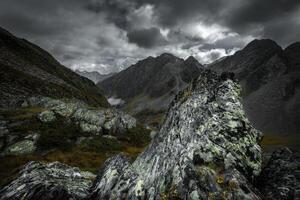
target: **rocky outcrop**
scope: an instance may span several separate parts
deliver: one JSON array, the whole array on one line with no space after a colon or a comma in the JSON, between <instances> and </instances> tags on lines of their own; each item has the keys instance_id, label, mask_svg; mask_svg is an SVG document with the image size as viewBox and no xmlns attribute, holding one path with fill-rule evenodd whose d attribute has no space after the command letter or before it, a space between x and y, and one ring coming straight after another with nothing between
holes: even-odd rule
<instances>
[{"instance_id":1,"label":"rocky outcrop","mask_svg":"<svg viewBox=\"0 0 300 200\"><path fill-rule=\"evenodd\" d=\"M258 187L261 191L265 199L270 200L281 200L300 199L300 155L299 151L293 151L287 148L281 148L275 151L274 151L268 163L265 168L264 168L258 181Z\"/></svg>"},{"instance_id":2,"label":"rocky outcrop","mask_svg":"<svg viewBox=\"0 0 300 200\"><path fill-rule=\"evenodd\" d=\"M112 108L90 108L85 103L74 100L59 100L43 97L32 97L27 101L30 106L39 106L45 108L46 110L39 114L38 117L42 122L48 122L55 121L57 117L62 117L70 120L78 125L81 129L84 132L96 135L100 135L104 133L121 133L136 126L136 119L125 113L116 109Z\"/></svg>"},{"instance_id":3,"label":"rocky outcrop","mask_svg":"<svg viewBox=\"0 0 300 200\"><path fill-rule=\"evenodd\" d=\"M261 169L261 149L258 144L261 134L251 126L244 113L240 100L240 89L237 83L230 79L230 74L219 76L210 71L203 71L197 81L178 94L172 103L163 126L147 149L131 164L125 156L119 155L110 159L105 163L92 187L91 199L196 199L261 199L258 191L253 187L252 182L259 174Z\"/></svg>"},{"instance_id":4,"label":"rocky outcrop","mask_svg":"<svg viewBox=\"0 0 300 200\"><path fill-rule=\"evenodd\" d=\"M51 131L58 137L64 138L67 140L71 139L75 141L70 141L71 146L74 142L81 137L93 137L107 135L113 135L119 137L126 136L126 132L130 129L135 128L137 125L136 119L125 113L112 108L95 108L75 99L62 99L60 100L47 97L31 97L24 101L27 107L23 108L26 112L22 113L17 116L18 111L12 109L0 111L0 117L2 112L12 113L12 119L0 119L0 156L9 155L17 155L30 154L36 152L40 136L47 134L50 138L49 131ZM57 131L63 130L65 126L73 128L64 132L71 137L66 139L64 135L58 135L63 133L57 133ZM37 110L36 112L32 112L31 110Z\"/></svg>"},{"instance_id":5,"label":"rocky outcrop","mask_svg":"<svg viewBox=\"0 0 300 200\"><path fill-rule=\"evenodd\" d=\"M300 47L299 42L291 45L284 49L277 45L273 40L255 40L250 43L242 50L215 63L210 65L209 68L221 72L227 71L235 73L236 76L243 88L243 103L248 118L255 127L267 134L299 134L300 127L297 120L300 118L300 107L298 102L300 102L300 70L299 63Z\"/></svg>"},{"instance_id":6,"label":"rocky outcrop","mask_svg":"<svg viewBox=\"0 0 300 200\"><path fill-rule=\"evenodd\" d=\"M29 162L21 171L19 177L12 182L1 190L0 191L0 199L3 200L21 199L32 200L51 200L82 199L86 197L94 179L95 175L89 172L80 171L78 168L73 168L63 164L56 162L47 164L43 164L38 162Z\"/></svg>"}]
</instances>

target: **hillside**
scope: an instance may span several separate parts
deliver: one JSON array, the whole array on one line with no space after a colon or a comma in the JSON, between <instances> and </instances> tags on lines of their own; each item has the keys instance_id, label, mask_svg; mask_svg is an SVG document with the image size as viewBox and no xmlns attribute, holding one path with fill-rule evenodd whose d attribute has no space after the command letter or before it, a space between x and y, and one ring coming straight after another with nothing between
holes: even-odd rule
<instances>
[{"instance_id":1,"label":"hillside","mask_svg":"<svg viewBox=\"0 0 300 200\"><path fill-rule=\"evenodd\" d=\"M0 28L0 93L1 97L0 102L0 107L15 106L22 104L28 97L37 96L44 96L56 98L75 98L84 101L89 104L96 106L108 107L107 101L93 82L79 75L62 65L46 51L26 40L17 38L5 30Z\"/></svg>"}]
</instances>

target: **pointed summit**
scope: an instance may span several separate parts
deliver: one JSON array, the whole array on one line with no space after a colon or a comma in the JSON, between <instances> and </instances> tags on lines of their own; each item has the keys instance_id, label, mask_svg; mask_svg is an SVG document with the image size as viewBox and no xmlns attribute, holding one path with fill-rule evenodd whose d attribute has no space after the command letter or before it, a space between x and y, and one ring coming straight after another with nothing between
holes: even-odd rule
<instances>
[{"instance_id":1,"label":"pointed summit","mask_svg":"<svg viewBox=\"0 0 300 200\"><path fill-rule=\"evenodd\" d=\"M197 69L203 69L204 68L202 64L200 64L196 58L192 56L189 56L184 62L186 63L184 64L191 65L195 65L199 68Z\"/></svg>"},{"instance_id":2,"label":"pointed summit","mask_svg":"<svg viewBox=\"0 0 300 200\"><path fill-rule=\"evenodd\" d=\"M247 45L244 49L244 50L249 49L256 49L260 48L271 49L282 50L282 48L274 41L270 39L256 39L254 40Z\"/></svg>"}]
</instances>

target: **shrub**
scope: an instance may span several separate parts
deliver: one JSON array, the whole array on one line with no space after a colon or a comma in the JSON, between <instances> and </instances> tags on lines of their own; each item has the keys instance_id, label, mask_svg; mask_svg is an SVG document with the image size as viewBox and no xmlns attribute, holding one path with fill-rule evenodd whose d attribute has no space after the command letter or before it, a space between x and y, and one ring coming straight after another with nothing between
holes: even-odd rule
<instances>
[{"instance_id":1,"label":"shrub","mask_svg":"<svg viewBox=\"0 0 300 200\"><path fill-rule=\"evenodd\" d=\"M40 127L40 132L41 134L37 142L37 145L39 149L43 150L47 150L55 148L66 150L70 148L77 138L79 136L83 134L78 126L71 123L66 120L68 119L61 118L57 118L59 119L54 122L48 123L42 123Z\"/></svg>"},{"instance_id":2,"label":"shrub","mask_svg":"<svg viewBox=\"0 0 300 200\"><path fill-rule=\"evenodd\" d=\"M151 140L150 134L150 130L147 129L143 126L138 124L137 126L131 129L128 129L126 133L126 138L127 138L130 145L138 147L144 146L148 144Z\"/></svg>"}]
</instances>

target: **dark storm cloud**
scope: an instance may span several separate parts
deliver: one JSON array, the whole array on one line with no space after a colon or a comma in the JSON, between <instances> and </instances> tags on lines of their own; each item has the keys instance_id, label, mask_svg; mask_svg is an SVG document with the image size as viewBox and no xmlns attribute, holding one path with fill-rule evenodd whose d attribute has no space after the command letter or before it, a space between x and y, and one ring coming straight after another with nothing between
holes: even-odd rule
<instances>
[{"instance_id":1,"label":"dark storm cloud","mask_svg":"<svg viewBox=\"0 0 300 200\"><path fill-rule=\"evenodd\" d=\"M278 19L284 18L288 16L299 9L300 1L298 0L259 0L252 0L244 1L240 0L236 7L232 11L233 13L227 13L228 21L228 25L240 29L238 28L244 29L250 24L262 24L267 23L270 21L275 21Z\"/></svg>"},{"instance_id":2,"label":"dark storm cloud","mask_svg":"<svg viewBox=\"0 0 300 200\"><path fill-rule=\"evenodd\" d=\"M148 48L150 48L156 46L160 46L166 44L166 40L163 37L158 28L152 27L153 28L146 29L134 30L130 32L128 32L127 37L128 35L129 42L134 43L141 47Z\"/></svg>"},{"instance_id":3,"label":"dark storm cloud","mask_svg":"<svg viewBox=\"0 0 300 200\"><path fill-rule=\"evenodd\" d=\"M166 26L174 26L179 21L184 21L192 19L210 20L219 16L219 12L221 8L225 6L226 0L191 0L187 1L177 0L163 0L165 1L157 0L143 0L143 2L154 4L157 8L159 19L160 23Z\"/></svg>"},{"instance_id":4,"label":"dark storm cloud","mask_svg":"<svg viewBox=\"0 0 300 200\"><path fill-rule=\"evenodd\" d=\"M105 16L108 20L113 22L118 26L122 28L126 28L128 25L128 21L126 17L135 6L135 2L131 1L113 0L90 0L85 6L85 8L93 12L97 13L101 13L104 12L109 14Z\"/></svg>"},{"instance_id":5,"label":"dark storm cloud","mask_svg":"<svg viewBox=\"0 0 300 200\"><path fill-rule=\"evenodd\" d=\"M255 38L270 38L284 46L300 39L300 0L189 0L185 1L179 0L53 0L49 1L33 0L0 0L0 25L20 37L24 37L46 49L67 66L77 68L107 72L120 70L139 59L152 55L153 56L166 51L182 57L193 55L202 62L209 62L245 46L247 42Z\"/></svg>"},{"instance_id":6,"label":"dark storm cloud","mask_svg":"<svg viewBox=\"0 0 300 200\"><path fill-rule=\"evenodd\" d=\"M254 35L260 34L262 37L269 38L275 40L285 47L287 45L295 40L299 40L299 37L294 35L300 35L300 9L300 0L265 0L263 1L259 0L245 1L239 0L240 4L237 4L234 9L231 10L231 12L226 14L226 19L224 23L231 28L237 32L243 34L249 33L253 32ZM296 17L298 19L293 19ZM258 30L258 32L254 32Z\"/></svg>"}]
</instances>

